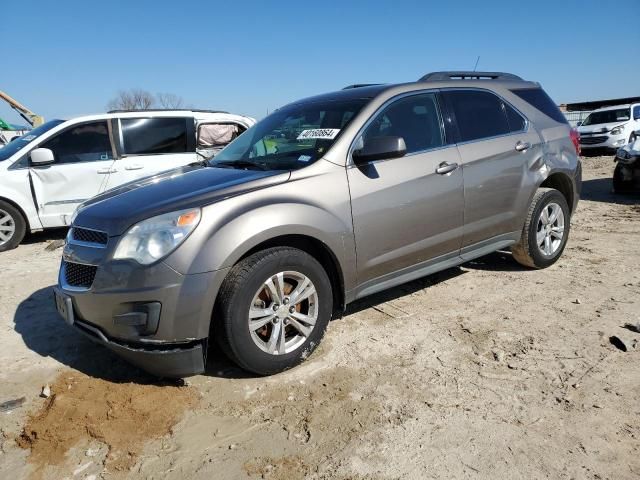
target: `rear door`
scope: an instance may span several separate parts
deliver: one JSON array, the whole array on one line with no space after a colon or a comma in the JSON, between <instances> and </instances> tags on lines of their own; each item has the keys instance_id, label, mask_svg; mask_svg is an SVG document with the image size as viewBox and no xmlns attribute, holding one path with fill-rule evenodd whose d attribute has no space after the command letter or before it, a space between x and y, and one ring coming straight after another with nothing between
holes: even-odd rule
<instances>
[{"instance_id":1,"label":"rear door","mask_svg":"<svg viewBox=\"0 0 640 480\"><path fill-rule=\"evenodd\" d=\"M372 162L364 166L350 166L347 171L352 203L353 224L357 250L358 282L365 293L386 280L386 275L405 270L409 274L416 265L438 258L457 257L461 245L463 222L463 179L458 152L454 144L446 140L436 93L426 92L401 97L391 102L374 116L362 134L364 138L383 136L401 136L405 141L408 150L404 157Z\"/></svg>"},{"instance_id":2,"label":"rear door","mask_svg":"<svg viewBox=\"0 0 640 480\"><path fill-rule=\"evenodd\" d=\"M540 136L519 111L489 90L474 89L443 90L443 96L455 118L458 129L458 148L462 160L464 173L464 230L463 247L478 246L483 242L501 241L501 236L519 235L524 220L521 216L522 206L518 203L528 169L542 166L536 162L542 157L543 151Z\"/></svg>"},{"instance_id":3,"label":"rear door","mask_svg":"<svg viewBox=\"0 0 640 480\"><path fill-rule=\"evenodd\" d=\"M38 146L49 149L54 153L54 164L39 166L30 165L30 175L38 208L38 213L44 228L68 225L70 217L79 204L101 192L105 187L114 159L107 120L77 124L57 134Z\"/></svg>"},{"instance_id":4,"label":"rear door","mask_svg":"<svg viewBox=\"0 0 640 480\"><path fill-rule=\"evenodd\" d=\"M191 163L196 160L196 153L195 127L194 118L185 116L167 117L150 117L120 118L117 125L119 140L118 145L119 157L114 163L111 174L108 179L107 188L112 188L127 182Z\"/></svg>"}]
</instances>

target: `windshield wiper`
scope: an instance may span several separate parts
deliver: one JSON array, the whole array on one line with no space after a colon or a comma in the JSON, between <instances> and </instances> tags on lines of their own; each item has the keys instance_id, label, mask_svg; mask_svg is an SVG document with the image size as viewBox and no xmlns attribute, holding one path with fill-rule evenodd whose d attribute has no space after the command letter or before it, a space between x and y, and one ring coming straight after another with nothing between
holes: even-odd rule
<instances>
[{"instance_id":1,"label":"windshield wiper","mask_svg":"<svg viewBox=\"0 0 640 480\"><path fill-rule=\"evenodd\" d=\"M266 171L267 169L265 166L258 163L246 160L238 160L236 161L228 161L212 162L209 164L213 167L231 168L248 169L254 169Z\"/></svg>"}]
</instances>

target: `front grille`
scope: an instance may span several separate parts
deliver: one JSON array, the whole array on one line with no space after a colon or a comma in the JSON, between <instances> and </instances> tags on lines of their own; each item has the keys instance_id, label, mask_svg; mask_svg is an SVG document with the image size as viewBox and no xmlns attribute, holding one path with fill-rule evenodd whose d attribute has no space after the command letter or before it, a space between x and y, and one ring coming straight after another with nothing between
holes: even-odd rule
<instances>
[{"instance_id":1,"label":"front grille","mask_svg":"<svg viewBox=\"0 0 640 480\"><path fill-rule=\"evenodd\" d=\"M72 239L78 241L103 245L106 245L108 240L108 235L104 232L82 228L74 227L72 230Z\"/></svg>"},{"instance_id":2,"label":"front grille","mask_svg":"<svg viewBox=\"0 0 640 480\"><path fill-rule=\"evenodd\" d=\"M65 280L68 285L73 287L90 288L94 280L96 274L97 266L87 265L63 261L64 276Z\"/></svg>"},{"instance_id":3,"label":"front grille","mask_svg":"<svg viewBox=\"0 0 640 480\"><path fill-rule=\"evenodd\" d=\"M583 144L588 145L592 145L601 143L605 142L608 138L608 136L597 136L587 137L581 136L580 139L580 143Z\"/></svg>"}]
</instances>

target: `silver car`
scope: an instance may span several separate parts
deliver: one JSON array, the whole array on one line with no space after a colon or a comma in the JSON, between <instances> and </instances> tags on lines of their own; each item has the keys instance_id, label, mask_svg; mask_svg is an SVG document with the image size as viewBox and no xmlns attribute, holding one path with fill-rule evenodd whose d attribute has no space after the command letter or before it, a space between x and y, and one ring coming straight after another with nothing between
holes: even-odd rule
<instances>
[{"instance_id":1,"label":"silver car","mask_svg":"<svg viewBox=\"0 0 640 480\"><path fill-rule=\"evenodd\" d=\"M209 341L216 341L240 367L263 376L298 365L317 347L332 316L340 315L349 302L508 247L516 261L530 268L545 268L559 259L569 237L570 219L578 201L581 183L578 138L541 86L510 74L490 72L436 72L414 82L397 85L359 85L295 102L279 109L242 134L211 161L190 165L110 190L86 202L77 212L65 246L55 296L58 311L70 325L148 371L159 376L180 377L204 372Z\"/></svg>"}]
</instances>

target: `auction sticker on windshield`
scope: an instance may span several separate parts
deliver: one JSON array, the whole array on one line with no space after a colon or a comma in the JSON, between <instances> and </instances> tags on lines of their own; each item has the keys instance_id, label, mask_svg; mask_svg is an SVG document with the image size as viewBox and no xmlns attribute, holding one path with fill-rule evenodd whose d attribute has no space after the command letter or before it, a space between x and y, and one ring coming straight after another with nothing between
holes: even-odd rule
<instances>
[{"instance_id":1,"label":"auction sticker on windshield","mask_svg":"<svg viewBox=\"0 0 640 480\"><path fill-rule=\"evenodd\" d=\"M316 139L334 139L340 131L340 129L308 129L304 130L298 135L297 140Z\"/></svg>"}]
</instances>

